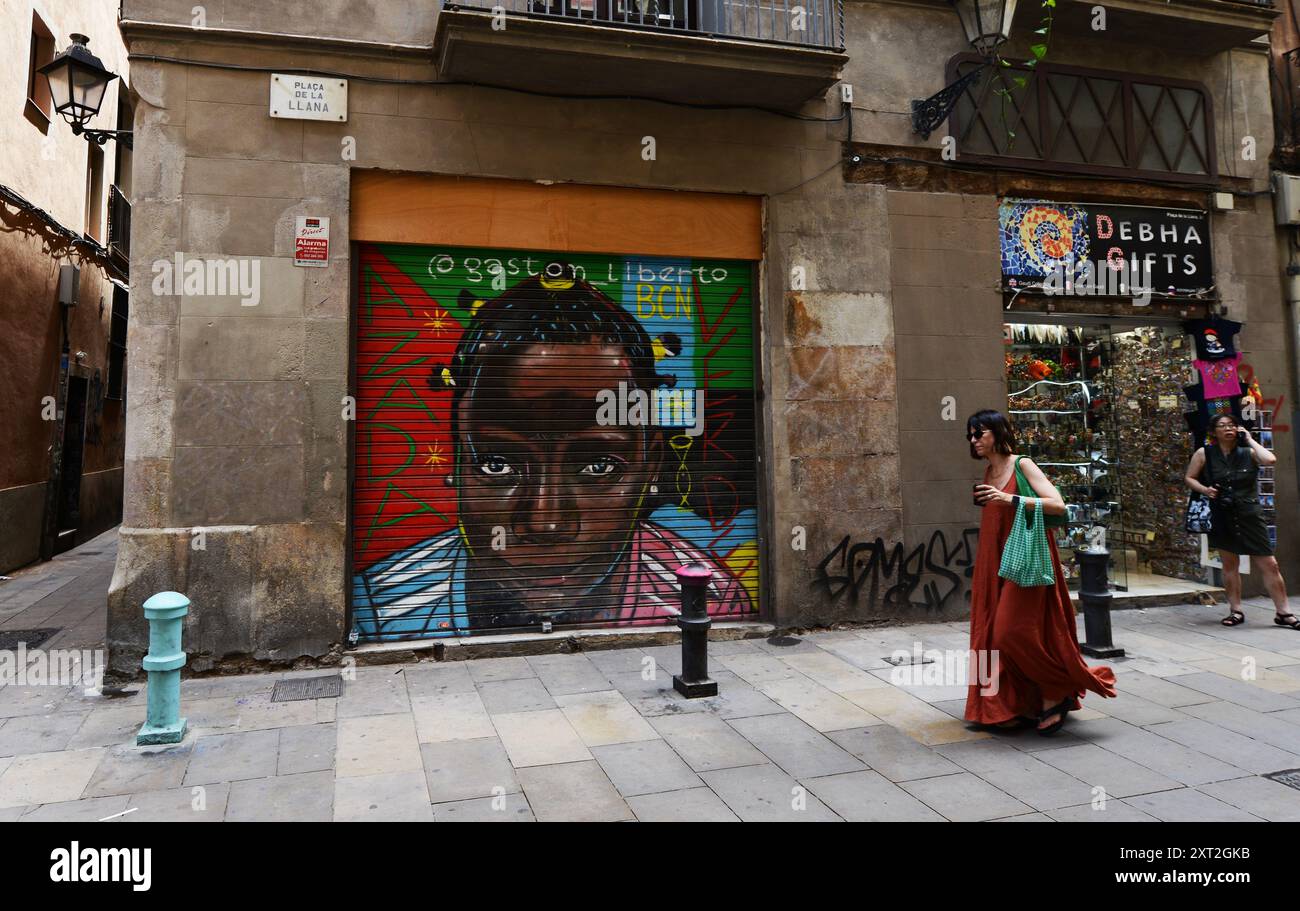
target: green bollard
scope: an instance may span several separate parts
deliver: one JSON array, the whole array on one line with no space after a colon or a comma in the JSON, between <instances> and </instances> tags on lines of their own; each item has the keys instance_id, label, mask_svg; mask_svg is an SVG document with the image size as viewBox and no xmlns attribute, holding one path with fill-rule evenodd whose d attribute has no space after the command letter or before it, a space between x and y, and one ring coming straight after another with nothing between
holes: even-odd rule
<instances>
[{"instance_id":1,"label":"green bollard","mask_svg":"<svg viewBox=\"0 0 1300 911\"><path fill-rule=\"evenodd\" d=\"M183 594L168 591L156 594L145 602L143 609L150 626L149 650L141 665L148 675L147 700L147 717L137 736L137 746L179 743L185 735L188 720L180 717L180 669L186 664L186 655L181 647L182 620L188 613L190 602Z\"/></svg>"}]
</instances>

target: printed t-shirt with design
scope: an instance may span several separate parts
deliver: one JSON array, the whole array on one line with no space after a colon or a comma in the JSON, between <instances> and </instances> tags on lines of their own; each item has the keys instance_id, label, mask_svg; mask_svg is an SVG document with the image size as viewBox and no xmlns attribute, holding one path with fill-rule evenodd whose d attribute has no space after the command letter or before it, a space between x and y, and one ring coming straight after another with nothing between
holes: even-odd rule
<instances>
[{"instance_id":1,"label":"printed t-shirt with design","mask_svg":"<svg viewBox=\"0 0 1300 911\"><path fill-rule=\"evenodd\" d=\"M1218 318L1213 319L1188 321L1183 324L1184 329L1192 335L1199 360L1208 361L1219 360L1237 355L1233 339L1241 331L1242 323Z\"/></svg>"},{"instance_id":2,"label":"printed t-shirt with design","mask_svg":"<svg viewBox=\"0 0 1300 911\"><path fill-rule=\"evenodd\" d=\"M1192 362L1202 378L1203 395L1205 399L1225 398L1239 395L1241 386L1238 374L1238 365L1242 357L1240 353L1218 360L1205 361L1199 359Z\"/></svg>"}]
</instances>

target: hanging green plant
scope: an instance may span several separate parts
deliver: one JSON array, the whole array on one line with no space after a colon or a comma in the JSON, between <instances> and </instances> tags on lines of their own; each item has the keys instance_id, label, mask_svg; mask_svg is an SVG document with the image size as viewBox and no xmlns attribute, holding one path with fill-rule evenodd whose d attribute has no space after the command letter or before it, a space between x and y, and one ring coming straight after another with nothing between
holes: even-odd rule
<instances>
[{"instance_id":1,"label":"hanging green plant","mask_svg":"<svg viewBox=\"0 0 1300 911\"><path fill-rule=\"evenodd\" d=\"M998 68L994 76L997 83L993 89L994 93L1000 97L1000 119L1007 136L1006 154L1013 149L1017 133L1007 124L1007 106L1011 102L1013 89L1007 88L1007 82L1014 86L1014 91L1025 91L1030 76L1023 74L1010 75L1009 81L1002 71L1017 66L997 52L996 57ZM1030 45L1029 50L1030 56L1019 64L1019 67L1033 69L1047 57L1053 32L1053 18L1057 0L1041 0L1042 15L1039 28L1033 33L1041 39Z\"/></svg>"}]
</instances>

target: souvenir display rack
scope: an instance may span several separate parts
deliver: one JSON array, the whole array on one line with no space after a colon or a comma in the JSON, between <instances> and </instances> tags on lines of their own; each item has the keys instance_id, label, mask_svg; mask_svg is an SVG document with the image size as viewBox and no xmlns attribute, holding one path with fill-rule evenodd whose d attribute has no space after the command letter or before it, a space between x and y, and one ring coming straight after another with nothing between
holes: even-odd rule
<instances>
[{"instance_id":1,"label":"souvenir display rack","mask_svg":"<svg viewBox=\"0 0 1300 911\"><path fill-rule=\"evenodd\" d=\"M1031 457L1061 492L1069 508L1068 524L1056 530L1058 547L1071 589L1078 586L1078 571L1073 562L1073 550L1087 545L1088 535L1096 526L1113 526L1119 518L1119 462L1115 448L1110 399L1103 381L1107 363L1106 333L1072 326L1007 324L1006 355L1009 413L1017 434L1020 452ZM1113 549L1109 579L1118 590L1127 589L1124 561L1115 559Z\"/></svg>"}]
</instances>

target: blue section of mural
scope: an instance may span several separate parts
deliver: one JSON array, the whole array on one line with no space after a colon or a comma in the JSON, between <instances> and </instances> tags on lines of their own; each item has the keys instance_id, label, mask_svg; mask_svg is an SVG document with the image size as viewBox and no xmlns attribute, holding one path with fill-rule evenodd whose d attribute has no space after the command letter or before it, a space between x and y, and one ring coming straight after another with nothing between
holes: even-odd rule
<instances>
[{"instance_id":1,"label":"blue section of mural","mask_svg":"<svg viewBox=\"0 0 1300 911\"><path fill-rule=\"evenodd\" d=\"M354 577L354 620L361 638L371 640L387 637L396 638L438 637L462 634L470 627L465 604L465 584L466 556L460 533L451 533L435 540L397 553Z\"/></svg>"},{"instance_id":2,"label":"blue section of mural","mask_svg":"<svg viewBox=\"0 0 1300 911\"><path fill-rule=\"evenodd\" d=\"M715 528L709 520L699 514L675 505L665 505L654 511L650 519L657 524L667 527L700 549L728 553L757 539L757 512L752 509L746 509L736 514L731 523L723 529Z\"/></svg>"},{"instance_id":3,"label":"blue section of mural","mask_svg":"<svg viewBox=\"0 0 1300 911\"><path fill-rule=\"evenodd\" d=\"M666 398L655 417L662 426L691 426L694 422L694 363L697 341L697 315L693 302L691 262L685 259L629 258L624 261L621 302L627 311L635 316L653 342L656 372L672 379L670 388L680 393L672 399L683 407L672 407Z\"/></svg>"}]
</instances>

